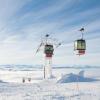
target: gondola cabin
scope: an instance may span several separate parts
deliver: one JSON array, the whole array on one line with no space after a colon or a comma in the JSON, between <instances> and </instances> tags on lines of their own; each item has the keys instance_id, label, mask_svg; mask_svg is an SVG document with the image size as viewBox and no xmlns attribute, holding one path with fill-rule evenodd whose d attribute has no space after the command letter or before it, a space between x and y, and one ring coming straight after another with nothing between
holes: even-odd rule
<instances>
[{"instance_id":1,"label":"gondola cabin","mask_svg":"<svg viewBox=\"0 0 100 100\"><path fill-rule=\"evenodd\" d=\"M82 39L78 39L80 40L76 40L74 44L74 50L77 51L77 55L84 55L85 54L86 46L86 41Z\"/></svg>"},{"instance_id":2,"label":"gondola cabin","mask_svg":"<svg viewBox=\"0 0 100 100\"><path fill-rule=\"evenodd\" d=\"M46 44L45 47L44 52L47 58L48 57L52 57L54 50L53 45L50 45Z\"/></svg>"}]
</instances>

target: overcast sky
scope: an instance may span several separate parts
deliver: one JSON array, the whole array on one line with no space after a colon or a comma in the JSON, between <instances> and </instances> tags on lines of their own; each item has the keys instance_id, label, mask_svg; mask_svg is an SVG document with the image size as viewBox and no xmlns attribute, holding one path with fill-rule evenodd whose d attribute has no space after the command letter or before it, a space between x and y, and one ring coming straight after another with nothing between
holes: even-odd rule
<instances>
[{"instance_id":1,"label":"overcast sky","mask_svg":"<svg viewBox=\"0 0 100 100\"><path fill-rule=\"evenodd\" d=\"M44 59L43 57L43 53L42 51L40 52L36 55L34 55L37 48L40 43L41 37L42 37L47 33L51 34L51 37L56 38L60 41L63 41L63 44L59 48L55 50L55 54L53 58L53 64L58 65L100 65L100 0L0 0L0 64L43 64ZM80 32L78 31L81 27L85 27L84 38L86 39L87 45L86 55L79 57L75 55L73 49L74 49L73 44L74 40L79 39L80 37Z\"/></svg>"}]
</instances>

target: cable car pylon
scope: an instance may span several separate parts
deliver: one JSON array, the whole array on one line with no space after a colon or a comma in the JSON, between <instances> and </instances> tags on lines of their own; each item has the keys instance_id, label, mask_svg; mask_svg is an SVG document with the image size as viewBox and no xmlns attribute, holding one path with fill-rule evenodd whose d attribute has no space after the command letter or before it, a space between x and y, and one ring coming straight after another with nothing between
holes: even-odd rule
<instances>
[{"instance_id":1,"label":"cable car pylon","mask_svg":"<svg viewBox=\"0 0 100 100\"><path fill-rule=\"evenodd\" d=\"M52 78L53 74L52 76L52 58L54 54L54 49L59 47L61 44L62 43L55 43L55 42L52 37L51 39L49 34L46 34L44 38L37 49L36 52L37 54L39 52L41 47L43 47L45 56L45 64L43 68L44 72L44 78L49 79L47 78Z\"/></svg>"}]
</instances>

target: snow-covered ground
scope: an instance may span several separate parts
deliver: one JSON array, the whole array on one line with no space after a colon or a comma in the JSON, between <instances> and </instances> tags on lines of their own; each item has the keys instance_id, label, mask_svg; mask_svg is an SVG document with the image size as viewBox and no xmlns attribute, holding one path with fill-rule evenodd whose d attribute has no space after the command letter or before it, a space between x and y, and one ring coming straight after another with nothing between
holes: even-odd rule
<instances>
[{"instance_id":1,"label":"snow-covered ground","mask_svg":"<svg viewBox=\"0 0 100 100\"><path fill-rule=\"evenodd\" d=\"M53 74L55 77L56 78L45 80L43 78L43 70L38 68L30 68L33 70L27 71L27 69L23 70L13 70L15 69L8 70L9 68L7 70L5 69L0 69L0 100L100 100L100 81L86 82L81 82L63 83L57 83L58 80L66 74L71 74L69 73L77 74L84 69L66 68L57 68L53 69ZM85 77L91 78L100 79L100 68L84 68L85 73ZM32 77L30 78L32 78L31 82L28 82L28 78ZM22 79L25 78L25 83L22 83Z\"/></svg>"}]
</instances>

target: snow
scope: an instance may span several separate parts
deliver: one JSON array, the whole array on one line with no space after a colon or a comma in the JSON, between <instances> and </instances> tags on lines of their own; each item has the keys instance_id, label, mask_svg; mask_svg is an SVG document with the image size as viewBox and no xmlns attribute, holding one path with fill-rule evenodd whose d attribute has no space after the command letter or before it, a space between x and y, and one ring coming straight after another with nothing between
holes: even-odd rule
<instances>
[{"instance_id":1,"label":"snow","mask_svg":"<svg viewBox=\"0 0 100 100\"><path fill-rule=\"evenodd\" d=\"M34 69L29 71L20 69L16 70L15 69L11 70L6 69L4 70L0 70L0 100L91 100L100 100L100 81L79 82L78 85L79 89L77 89L77 82L65 83L57 83L59 79L64 78L61 76L64 76L69 77L65 75L72 75L72 74L77 76L78 74L82 69L78 69L70 68L72 69L64 68L60 68L53 69L53 76L55 76L55 78L49 79L43 79L43 70L38 68L39 69L34 68L36 69L32 68ZM100 73L98 73L100 70L100 69L94 68L96 69L86 69L85 67L85 74L84 76L82 72L80 75L80 77L82 77L91 79L100 79ZM24 76L25 80L25 83L22 83L22 79ZM30 76L32 79L31 83L30 81L29 83L28 79Z\"/></svg>"},{"instance_id":2,"label":"snow","mask_svg":"<svg viewBox=\"0 0 100 100\"><path fill-rule=\"evenodd\" d=\"M66 74L67 75L62 76L60 80L58 80L58 83L63 83L76 82L86 82L99 81L96 79L84 77L84 71L80 71L79 74L72 74L74 73Z\"/></svg>"}]
</instances>

